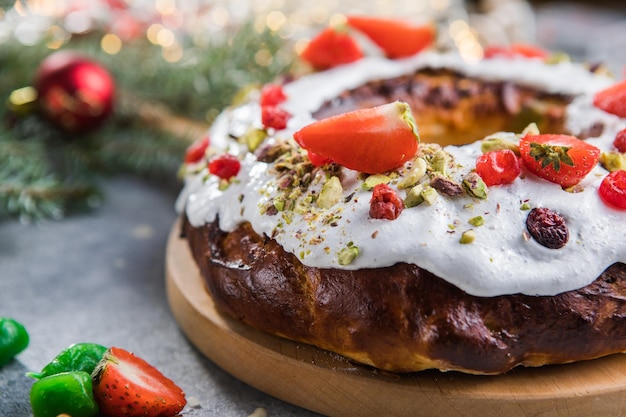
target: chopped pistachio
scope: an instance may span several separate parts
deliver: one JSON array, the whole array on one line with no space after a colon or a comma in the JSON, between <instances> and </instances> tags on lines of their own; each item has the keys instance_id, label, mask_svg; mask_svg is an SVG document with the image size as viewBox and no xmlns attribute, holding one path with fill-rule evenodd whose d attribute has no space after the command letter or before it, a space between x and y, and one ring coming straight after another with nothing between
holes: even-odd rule
<instances>
[{"instance_id":1,"label":"chopped pistachio","mask_svg":"<svg viewBox=\"0 0 626 417\"><path fill-rule=\"evenodd\" d=\"M423 203L425 200L422 194L424 188L420 183L409 190L405 199L404 198L404 203L405 207L409 208L417 206Z\"/></svg>"},{"instance_id":2,"label":"chopped pistachio","mask_svg":"<svg viewBox=\"0 0 626 417\"><path fill-rule=\"evenodd\" d=\"M367 191L372 190L376 185L381 184L387 184L392 180L389 176L381 174L376 174L368 176L363 183L362 188Z\"/></svg>"},{"instance_id":3,"label":"chopped pistachio","mask_svg":"<svg viewBox=\"0 0 626 417\"><path fill-rule=\"evenodd\" d=\"M424 202L425 202L429 205L433 205L435 202L438 196L438 191L433 188L429 186L425 186L420 195L424 198Z\"/></svg>"},{"instance_id":4,"label":"chopped pistachio","mask_svg":"<svg viewBox=\"0 0 626 417\"><path fill-rule=\"evenodd\" d=\"M463 179L463 186L469 195L482 199L487 199L487 186L479 175L475 172L471 172Z\"/></svg>"},{"instance_id":5,"label":"chopped pistachio","mask_svg":"<svg viewBox=\"0 0 626 417\"><path fill-rule=\"evenodd\" d=\"M513 151L516 155L520 155L519 147L516 143L503 139L495 137L491 137L486 139L481 142L481 149L482 153L484 153L501 150L507 149Z\"/></svg>"},{"instance_id":6,"label":"chopped pistachio","mask_svg":"<svg viewBox=\"0 0 626 417\"><path fill-rule=\"evenodd\" d=\"M358 247L348 243L347 247L340 250L337 255L339 265L348 265L352 263L358 256L360 251Z\"/></svg>"},{"instance_id":7,"label":"chopped pistachio","mask_svg":"<svg viewBox=\"0 0 626 417\"><path fill-rule=\"evenodd\" d=\"M284 197L280 196L274 199L273 202L274 207L280 212L285 210L285 201Z\"/></svg>"},{"instance_id":8,"label":"chopped pistachio","mask_svg":"<svg viewBox=\"0 0 626 417\"><path fill-rule=\"evenodd\" d=\"M521 133L521 137L528 135L539 135L540 131L536 123L531 121Z\"/></svg>"},{"instance_id":9,"label":"chopped pistachio","mask_svg":"<svg viewBox=\"0 0 626 417\"><path fill-rule=\"evenodd\" d=\"M218 184L218 188L220 191L224 191L229 187L230 183L228 179L220 179Z\"/></svg>"},{"instance_id":10,"label":"chopped pistachio","mask_svg":"<svg viewBox=\"0 0 626 417\"><path fill-rule=\"evenodd\" d=\"M611 151L607 152L602 152L600 156L600 164L606 169L611 172L619 170L626 170L626 155L615 151Z\"/></svg>"},{"instance_id":11,"label":"chopped pistachio","mask_svg":"<svg viewBox=\"0 0 626 417\"><path fill-rule=\"evenodd\" d=\"M553 53L546 59L546 63L552 65L563 63L571 62L571 57L567 53L560 51L558 51Z\"/></svg>"},{"instance_id":12,"label":"chopped pistachio","mask_svg":"<svg viewBox=\"0 0 626 417\"><path fill-rule=\"evenodd\" d=\"M427 168L427 162L422 158L416 158L411 169L407 173L398 183L398 188L402 189L411 187L416 184L425 176Z\"/></svg>"},{"instance_id":13,"label":"chopped pistachio","mask_svg":"<svg viewBox=\"0 0 626 417\"><path fill-rule=\"evenodd\" d=\"M255 128L250 128L241 136L239 140L243 143L247 145L249 151L254 152L260 145L265 139L268 135L266 131L261 129Z\"/></svg>"},{"instance_id":14,"label":"chopped pistachio","mask_svg":"<svg viewBox=\"0 0 626 417\"><path fill-rule=\"evenodd\" d=\"M324 184L316 202L318 206L323 209L327 209L330 208L338 202L340 201L343 192L343 188L338 177L333 176Z\"/></svg>"},{"instance_id":15,"label":"chopped pistachio","mask_svg":"<svg viewBox=\"0 0 626 417\"><path fill-rule=\"evenodd\" d=\"M472 226L479 227L484 225L484 219L481 215L470 218L468 221L468 223L472 225Z\"/></svg>"},{"instance_id":16,"label":"chopped pistachio","mask_svg":"<svg viewBox=\"0 0 626 417\"><path fill-rule=\"evenodd\" d=\"M462 244L469 244L475 241L476 235L473 229L470 229L462 233L461 237L459 242Z\"/></svg>"},{"instance_id":17,"label":"chopped pistachio","mask_svg":"<svg viewBox=\"0 0 626 417\"><path fill-rule=\"evenodd\" d=\"M520 210L525 211L529 210L531 209L531 205L529 203L525 202L520 206Z\"/></svg>"},{"instance_id":18,"label":"chopped pistachio","mask_svg":"<svg viewBox=\"0 0 626 417\"><path fill-rule=\"evenodd\" d=\"M442 174L446 174L451 159L449 154L441 149L436 150L430 159L430 167L432 171L437 172Z\"/></svg>"}]
</instances>

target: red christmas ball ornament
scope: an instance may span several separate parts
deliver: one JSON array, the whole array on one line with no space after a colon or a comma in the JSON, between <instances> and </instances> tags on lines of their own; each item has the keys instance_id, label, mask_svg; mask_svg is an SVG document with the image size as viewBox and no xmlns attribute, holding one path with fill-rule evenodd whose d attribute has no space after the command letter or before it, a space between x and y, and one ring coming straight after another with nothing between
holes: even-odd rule
<instances>
[{"instance_id":1,"label":"red christmas ball ornament","mask_svg":"<svg viewBox=\"0 0 626 417\"><path fill-rule=\"evenodd\" d=\"M37 72L35 80L35 87L38 93L38 103L42 112L51 122L67 132L82 133L95 129L101 125L113 111L113 106L115 87L113 78L107 70L100 64L82 55L72 51L60 51L52 54L43 60Z\"/></svg>"}]
</instances>

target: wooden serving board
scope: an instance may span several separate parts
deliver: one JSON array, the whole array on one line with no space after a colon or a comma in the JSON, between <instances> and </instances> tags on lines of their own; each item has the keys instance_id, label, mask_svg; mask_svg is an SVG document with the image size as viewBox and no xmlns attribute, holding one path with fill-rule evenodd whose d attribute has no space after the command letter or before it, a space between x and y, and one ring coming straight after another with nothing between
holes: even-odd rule
<instances>
[{"instance_id":1,"label":"wooden serving board","mask_svg":"<svg viewBox=\"0 0 626 417\"><path fill-rule=\"evenodd\" d=\"M356 364L337 355L303 344L264 334L218 312L202 281L185 240L179 237L180 224L176 222L169 235L166 257L166 290L173 315L188 338L204 355L233 376L268 394L301 407L333 417L372 416L511 417L547 416L572 417L609 417L626 416L626 355L614 355L591 361L538 368L517 368L503 376L476 376L453 372L428 371L404 375L389 374Z\"/></svg>"}]
</instances>

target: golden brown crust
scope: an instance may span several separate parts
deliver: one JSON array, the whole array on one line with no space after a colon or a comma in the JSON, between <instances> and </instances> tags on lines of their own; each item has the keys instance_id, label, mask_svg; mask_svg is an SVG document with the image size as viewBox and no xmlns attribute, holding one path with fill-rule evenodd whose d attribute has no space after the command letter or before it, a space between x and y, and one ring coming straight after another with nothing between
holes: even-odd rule
<instances>
[{"instance_id":1,"label":"golden brown crust","mask_svg":"<svg viewBox=\"0 0 626 417\"><path fill-rule=\"evenodd\" d=\"M433 368L479 374L496 374L505 372L517 365L538 366L590 359L626 350L626 265L619 263L612 266L587 287L550 297L511 295L486 298L471 296L419 267L403 263L385 268L351 271L312 268L302 265L294 255L285 252L273 239L256 234L246 222L229 234L220 230L216 222L195 229L185 220L183 231L210 292L219 309L264 332L311 344L343 355L356 361L392 372L410 372Z\"/></svg>"}]
</instances>

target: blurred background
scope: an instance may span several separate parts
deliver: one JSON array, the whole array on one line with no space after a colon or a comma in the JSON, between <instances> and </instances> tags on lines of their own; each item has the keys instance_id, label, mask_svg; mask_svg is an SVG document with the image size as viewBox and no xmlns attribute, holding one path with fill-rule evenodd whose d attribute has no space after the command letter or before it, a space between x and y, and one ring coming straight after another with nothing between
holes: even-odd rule
<instances>
[{"instance_id":1,"label":"blurred background","mask_svg":"<svg viewBox=\"0 0 626 417\"><path fill-rule=\"evenodd\" d=\"M623 78L626 59L626 2L618 1L473 0L319 0L307 3L285 0L0 0L0 185L0 220L14 217L25 223L40 218L61 219L74 210L96 207L101 199L97 180L103 175L126 173L133 175L174 178L186 146L203 135L213 119L246 86L265 83L293 68L298 53L322 27L342 21L342 14L360 13L409 19L417 23L437 22L441 46L458 50L467 60L480 60L485 47L519 42L535 44L554 52L564 52L573 60L605 65L617 78ZM56 52L68 50L82 54L69 58L82 75L48 76L56 64L44 59ZM89 77L107 77L107 88L98 90L89 87Z\"/></svg>"}]
</instances>

